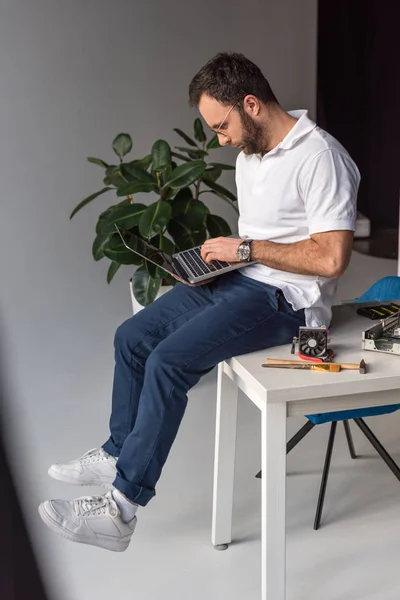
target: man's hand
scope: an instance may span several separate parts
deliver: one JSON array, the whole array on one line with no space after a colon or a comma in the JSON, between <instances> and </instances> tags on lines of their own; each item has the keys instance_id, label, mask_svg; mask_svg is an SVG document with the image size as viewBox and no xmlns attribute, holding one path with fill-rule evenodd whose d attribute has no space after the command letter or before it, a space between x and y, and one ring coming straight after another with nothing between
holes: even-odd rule
<instances>
[{"instance_id":1,"label":"man's hand","mask_svg":"<svg viewBox=\"0 0 400 600\"><path fill-rule=\"evenodd\" d=\"M227 237L219 237L206 240L201 247L201 256L206 263L210 263L214 260L229 262L239 262L237 254L237 250L239 246L244 240L242 239Z\"/></svg>"}]
</instances>

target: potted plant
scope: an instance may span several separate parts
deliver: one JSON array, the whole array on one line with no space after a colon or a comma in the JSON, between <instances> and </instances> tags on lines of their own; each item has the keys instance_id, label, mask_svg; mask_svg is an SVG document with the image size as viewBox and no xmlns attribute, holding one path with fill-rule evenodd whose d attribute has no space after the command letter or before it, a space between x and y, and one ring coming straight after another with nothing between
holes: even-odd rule
<instances>
[{"instance_id":1,"label":"potted plant","mask_svg":"<svg viewBox=\"0 0 400 600\"><path fill-rule=\"evenodd\" d=\"M176 146L174 152L167 141L161 139L154 142L150 155L126 162L125 158L132 150L132 137L125 133L118 134L111 144L120 164L109 164L99 158L87 157L88 161L99 166L104 170L103 181L104 187L81 201L71 213L70 218L86 205L106 192L114 192L117 201L100 214L96 226L96 233L92 248L93 259L97 261L107 257L110 261L106 282L110 282L121 265L133 265L137 267L131 280L131 287L134 298L143 307L154 301L162 285L175 285L176 280L159 267L152 264L126 249L114 227L115 223L169 254L202 244L208 237L226 236L231 234L230 227L222 217L211 213L201 196L206 193L212 193L228 203L238 213L236 196L217 182L224 170L234 170L234 166L207 161L211 150L220 146L216 134L208 141L200 119L194 121L194 140L179 129L173 130L186 141L187 147ZM153 194L156 199L148 205L135 201L135 195L142 192Z\"/></svg>"}]
</instances>

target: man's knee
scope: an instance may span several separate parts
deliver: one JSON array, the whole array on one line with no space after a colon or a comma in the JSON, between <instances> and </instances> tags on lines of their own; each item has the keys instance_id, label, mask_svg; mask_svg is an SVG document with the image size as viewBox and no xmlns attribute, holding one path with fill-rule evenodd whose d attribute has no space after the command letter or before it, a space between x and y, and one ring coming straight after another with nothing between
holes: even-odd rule
<instances>
[{"instance_id":1,"label":"man's knee","mask_svg":"<svg viewBox=\"0 0 400 600\"><path fill-rule=\"evenodd\" d=\"M178 352L171 351L168 345L162 343L155 347L149 355L146 364L146 372L157 374L163 373L163 376L174 373L184 374L184 361Z\"/></svg>"},{"instance_id":2,"label":"man's knee","mask_svg":"<svg viewBox=\"0 0 400 600\"><path fill-rule=\"evenodd\" d=\"M128 319L118 326L115 332L114 339L114 347L119 348L127 346L127 345L132 346L132 341L134 344L136 336L138 339L140 334L140 329L137 325L137 314Z\"/></svg>"}]
</instances>

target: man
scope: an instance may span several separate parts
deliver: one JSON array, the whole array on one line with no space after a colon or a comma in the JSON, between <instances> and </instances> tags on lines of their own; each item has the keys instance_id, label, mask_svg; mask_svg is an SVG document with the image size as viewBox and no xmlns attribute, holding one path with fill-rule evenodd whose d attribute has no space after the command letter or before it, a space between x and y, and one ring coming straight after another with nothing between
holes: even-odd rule
<instances>
[{"instance_id":1,"label":"man","mask_svg":"<svg viewBox=\"0 0 400 600\"><path fill-rule=\"evenodd\" d=\"M239 239L219 237L205 241L200 252L205 260L235 261L250 258L258 262L218 277L202 285L176 284L173 289L121 325L115 335L115 366L110 424L111 435L102 447L93 449L71 463L51 465L49 474L59 480L78 485L100 485L111 488L104 496L78 498L71 502L60 500L46 501L39 506L40 515L51 529L71 540L120 551L127 548L136 525L138 505L145 506L155 494L155 487L176 436L187 405L187 392L219 362L230 357L291 342L300 325L330 325L332 302L338 278L345 270L350 259L356 215L356 198L360 177L357 167L340 143L310 120L304 110L287 112L280 106L260 69L242 55L222 53L210 60L192 80L189 90L190 104L198 108L204 120L217 135L222 146L229 145L242 149L237 159L236 176L239 210Z\"/></svg>"}]
</instances>

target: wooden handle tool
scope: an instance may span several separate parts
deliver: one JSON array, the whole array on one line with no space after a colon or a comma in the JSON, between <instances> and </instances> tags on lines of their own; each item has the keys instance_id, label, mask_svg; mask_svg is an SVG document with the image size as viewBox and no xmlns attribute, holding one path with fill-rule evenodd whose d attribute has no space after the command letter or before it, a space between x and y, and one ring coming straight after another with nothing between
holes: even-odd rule
<instances>
[{"instance_id":1,"label":"wooden handle tool","mask_svg":"<svg viewBox=\"0 0 400 600\"><path fill-rule=\"evenodd\" d=\"M305 363L283 364L278 362L273 364L267 363L262 364L263 367L276 368L297 369L302 370L306 370L326 372L340 372L340 364L332 363Z\"/></svg>"},{"instance_id":2,"label":"wooden handle tool","mask_svg":"<svg viewBox=\"0 0 400 600\"><path fill-rule=\"evenodd\" d=\"M307 370L311 366L318 366L318 367L326 365L329 368L319 369L309 369L312 370L316 370L332 372L337 372L341 370L359 370L360 374L366 374L366 365L363 359L359 364L345 363L334 363L330 362L322 363L302 361L283 359L277 359L267 358L263 366L271 366L288 368L292 365L292 368L299 368L304 365Z\"/></svg>"}]
</instances>

